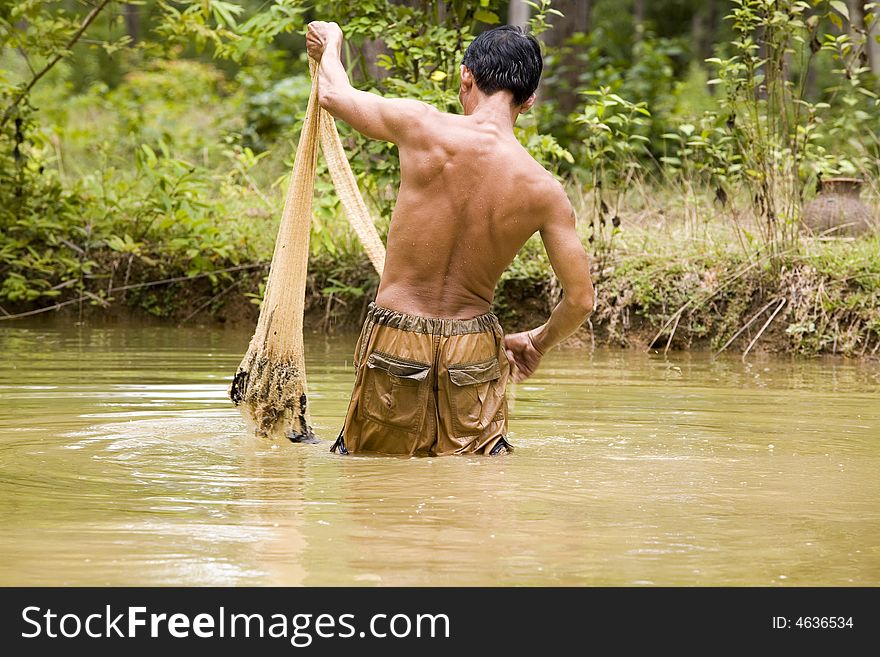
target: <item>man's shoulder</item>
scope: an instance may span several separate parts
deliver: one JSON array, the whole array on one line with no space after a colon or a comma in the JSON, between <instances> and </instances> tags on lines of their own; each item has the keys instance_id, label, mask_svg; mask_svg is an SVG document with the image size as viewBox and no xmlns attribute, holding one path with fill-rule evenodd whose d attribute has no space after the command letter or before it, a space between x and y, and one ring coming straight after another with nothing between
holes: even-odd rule
<instances>
[{"instance_id":1,"label":"man's shoulder","mask_svg":"<svg viewBox=\"0 0 880 657\"><path fill-rule=\"evenodd\" d=\"M518 139L512 139L508 142L513 146L511 151L517 171L546 193L562 193L563 189L559 180L538 161Z\"/></svg>"},{"instance_id":2,"label":"man's shoulder","mask_svg":"<svg viewBox=\"0 0 880 657\"><path fill-rule=\"evenodd\" d=\"M522 174L528 184L529 192L541 206L549 209L570 204L562 183L550 172L523 149L524 153L522 160Z\"/></svg>"},{"instance_id":3,"label":"man's shoulder","mask_svg":"<svg viewBox=\"0 0 880 657\"><path fill-rule=\"evenodd\" d=\"M446 116L446 113L442 112L432 105L423 101L409 98L388 98L394 105L388 105L397 120L402 125L406 125L408 129L414 128L422 130L431 128L441 117Z\"/></svg>"},{"instance_id":4,"label":"man's shoulder","mask_svg":"<svg viewBox=\"0 0 880 657\"><path fill-rule=\"evenodd\" d=\"M457 126L461 126L460 115L443 111L428 103L418 100L408 100L407 115L404 117L410 130L420 138L415 142L419 147L443 142L451 137Z\"/></svg>"}]
</instances>

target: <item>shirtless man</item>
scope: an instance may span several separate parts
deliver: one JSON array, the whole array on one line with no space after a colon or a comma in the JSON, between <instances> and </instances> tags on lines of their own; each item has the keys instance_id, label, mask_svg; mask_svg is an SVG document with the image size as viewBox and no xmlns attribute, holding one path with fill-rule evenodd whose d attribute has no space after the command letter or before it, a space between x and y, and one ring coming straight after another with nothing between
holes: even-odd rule
<instances>
[{"instance_id":1,"label":"shirtless man","mask_svg":"<svg viewBox=\"0 0 880 657\"><path fill-rule=\"evenodd\" d=\"M387 98L352 88L340 58L343 35L337 23L311 22L307 30L308 53L319 62L318 100L323 108L369 138L394 142L399 148L401 168L400 188L387 239L387 256L376 298L370 309L355 350L356 381L344 425L332 451L435 455L508 453L506 385L512 371L516 382L532 375L546 352L573 333L593 311L594 295L587 256L575 230L575 215L563 188L518 142L512 130L517 117L532 107L543 66L538 42L515 27L504 26L479 34L464 54L459 95L464 115L447 114L416 100ZM564 294L546 323L530 331L505 336L495 316L489 312L498 279L528 238L538 230Z\"/></svg>"}]
</instances>

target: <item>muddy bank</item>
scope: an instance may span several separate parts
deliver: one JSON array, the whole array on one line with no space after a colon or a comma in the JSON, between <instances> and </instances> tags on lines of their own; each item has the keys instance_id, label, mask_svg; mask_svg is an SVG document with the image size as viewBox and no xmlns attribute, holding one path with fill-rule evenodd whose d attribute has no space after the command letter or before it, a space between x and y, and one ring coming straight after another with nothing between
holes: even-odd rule
<instances>
[{"instance_id":1,"label":"muddy bank","mask_svg":"<svg viewBox=\"0 0 880 657\"><path fill-rule=\"evenodd\" d=\"M738 258L694 258L671 261L650 256L610 258L593 272L597 293L597 307L590 319L571 340L579 344L671 350L696 349L785 352L805 355L830 354L871 358L880 358L880 260L848 260L798 257L772 267ZM266 268L260 267L208 277L133 288L100 303L87 298L56 311L73 320L149 318L178 325L220 323L245 329L255 326ZM307 286L305 329L327 333L358 330L379 281L366 260L349 263L319 259L313 263ZM493 309L509 332L531 328L545 321L561 292L549 269L537 267L528 272L506 277L499 284ZM39 306L34 303L30 307L6 308L7 312L25 311ZM151 272L144 270L139 277L148 279Z\"/></svg>"}]
</instances>

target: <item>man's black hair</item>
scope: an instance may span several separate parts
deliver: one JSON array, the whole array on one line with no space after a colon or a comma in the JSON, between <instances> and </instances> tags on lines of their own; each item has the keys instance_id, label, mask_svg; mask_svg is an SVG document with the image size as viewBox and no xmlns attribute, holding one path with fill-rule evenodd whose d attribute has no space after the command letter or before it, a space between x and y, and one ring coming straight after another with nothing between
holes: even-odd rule
<instances>
[{"instance_id":1,"label":"man's black hair","mask_svg":"<svg viewBox=\"0 0 880 657\"><path fill-rule=\"evenodd\" d=\"M478 35L468 47L465 53L463 63L473 74L477 87L488 96L503 89L513 92L513 103L520 106L534 93L538 86L543 67L540 45L534 36L526 34L517 26L504 25L485 31Z\"/></svg>"}]
</instances>

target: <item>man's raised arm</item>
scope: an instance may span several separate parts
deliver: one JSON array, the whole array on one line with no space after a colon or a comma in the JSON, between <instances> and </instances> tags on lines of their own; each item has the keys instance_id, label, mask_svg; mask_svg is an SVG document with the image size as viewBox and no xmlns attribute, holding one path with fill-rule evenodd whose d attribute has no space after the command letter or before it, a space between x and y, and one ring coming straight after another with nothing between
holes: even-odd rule
<instances>
[{"instance_id":1,"label":"man's raised arm","mask_svg":"<svg viewBox=\"0 0 880 657\"><path fill-rule=\"evenodd\" d=\"M563 296L546 323L530 331L505 336L505 345L508 356L517 367L515 381L520 381L533 374L544 354L578 329L594 309L594 291L590 274L589 260L576 231L575 215L561 187L552 202L550 212L540 232L553 269L563 288Z\"/></svg>"},{"instance_id":2,"label":"man's raised arm","mask_svg":"<svg viewBox=\"0 0 880 657\"><path fill-rule=\"evenodd\" d=\"M420 128L421 123L436 109L422 102L408 99L387 99L375 94L356 89L351 85L341 60L342 32L338 24L331 22L315 21L308 24L307 41L308 54L319 63L318 99L321 106L336 118L343 120L359 132L370 138L387 141L399 144Z\"/></svg>"}]
</instances>

